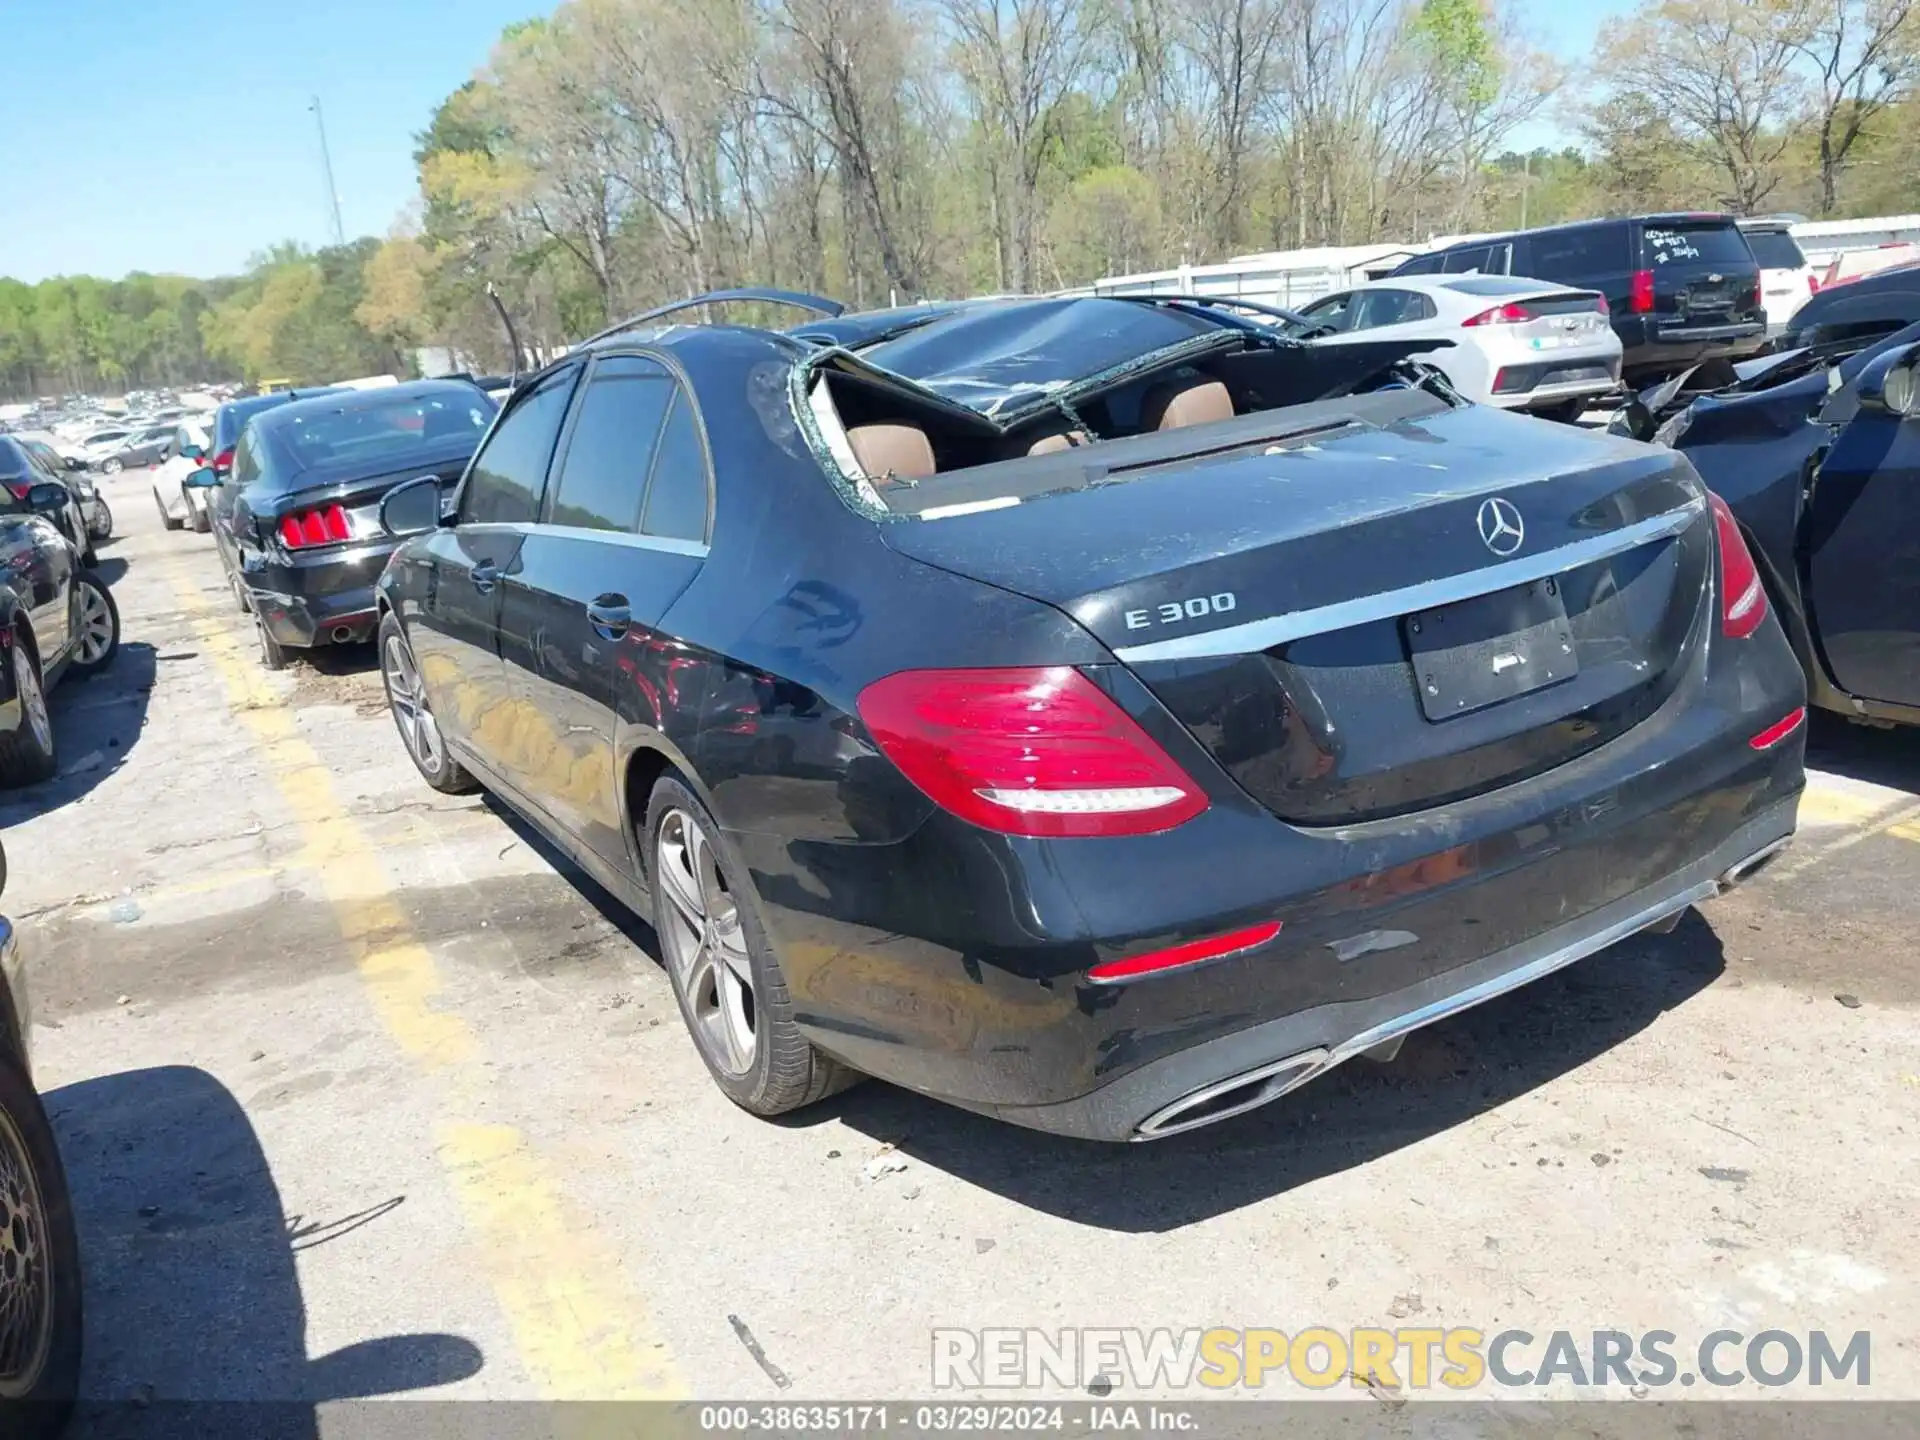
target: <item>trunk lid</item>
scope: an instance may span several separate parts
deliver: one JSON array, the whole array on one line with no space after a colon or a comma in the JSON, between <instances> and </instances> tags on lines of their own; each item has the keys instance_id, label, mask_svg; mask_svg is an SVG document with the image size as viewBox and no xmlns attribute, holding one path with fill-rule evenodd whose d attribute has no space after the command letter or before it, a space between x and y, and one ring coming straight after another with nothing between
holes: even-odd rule
<instances>
[{"instance_id":1,"label":"trunk lid","mask_svg":"<svg viewBox=\"0 0 1920 1440\"><path fill-rule=\"evenodd\" d=\"M1479 407L1463 407L1385 423L1321 427L1297 440L1131 468L1116 462L1129 441L1108 442L1107 482L995 508L881 528L890 546L919 560L1062 608L1109 646L1245 789L1283 818L1302 823L1347 823L1447 802L1563 763L1631 727L1671 693L1710 586L1711 536L1699 482L1686 461L1669 452Z\"/></svg>"},{"instance_id":2,"label":"trunk lid","mask_svg":"<svg viewBox=\"0 0 1920 1440\"><path fill-rule=\"evenodd\" d=\"M1675 327L1707 327L1747 322L1765 317L1760 298L1760 272L1746 238L1729 218L1676 219L1645 222L1641 229L1641 265L1653 273L1656 314Z\"/></svg>"}]
</instances>

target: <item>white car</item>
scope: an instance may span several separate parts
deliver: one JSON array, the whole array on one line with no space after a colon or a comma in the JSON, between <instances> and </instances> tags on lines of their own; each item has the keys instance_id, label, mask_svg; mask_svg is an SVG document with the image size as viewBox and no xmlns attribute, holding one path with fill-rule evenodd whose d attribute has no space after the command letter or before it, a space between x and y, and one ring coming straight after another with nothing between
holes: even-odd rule
<instances>
[{"instance_id":1,"label":"white car","mask_svg":"<svg viewBox=\"0 0 1920 1440\"><path fill-rule=\"evenodd\" d=\"M1742 219L1738 223L1761 270L1763 304L1770 336L1782 332L1793 315L1819 287L1819 282L1789 228L1799 217L1783 216Z\"/></svg>"},{"instance_id":2,"label":"white car","mask_svg":"<svg viewBox=\"0 0 1920 1440\"><path fill-rule=\"evenodd\" d=\"M1298 312L1304 324L1288 324L1288 333L1332 346L1349 339L1442 338L1454 343L1416 357L1439 368L1467 399L1496 407L1530 411L1567 421L1576 420L1596 398L1619 389L1623 346L1611 327L1606 300L1600 293L1530 278L1468 273L1404 276L1372 282L1322 298Z\"/></svg>"},{"instance_id":3,"label":"white car","mask_svg":"<svg viewBox=\"0 0 1920 1440\"><path fill-rule=\"evenodd\" d=\"M176 428L171 456L154 470L152 484L153 497L166 529L177 530L189 524L195 532L204 533L210 531L209 490L199 487L187 487L183 482L187 476L206 466L210 443L210 430L203 422L187 422Z\"/></svg>"}]
</instances>

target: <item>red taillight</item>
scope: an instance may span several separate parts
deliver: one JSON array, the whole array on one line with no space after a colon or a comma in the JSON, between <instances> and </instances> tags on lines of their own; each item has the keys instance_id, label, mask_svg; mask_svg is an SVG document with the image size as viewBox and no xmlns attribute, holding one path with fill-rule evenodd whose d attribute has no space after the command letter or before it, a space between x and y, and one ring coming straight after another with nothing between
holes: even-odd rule
<instances>
[{"instance_id":1,"label":"red taillight","mask_svg":"<svg viewBox=\"0 0 1920 1440\"><path fill-rule=\"evenodd\" d=\"M217 473L223 475L231 469L234 453L234 447L229 447L216 455L212 462L212 467Z\"/></svg>"},{"instance_id":2,"label":"red taillight","mask_svg":"<svg viewBox=\"0 0 1920 1440\"><path fill-rule=\"evenodd\" d=\"M1763 751L1774 747L1794 733L1806 719L1807 709L1803 706L1791 712L1781 720L1750 737L1749 746L1757 751Z\"/></svg>"},{"instance_id":3,"label":"red taillight","mask_svg":"<svg viewBox=\"0 0 1920 1440\"><path fill-rule=\"evenodd\" d=\"M1632 273L1630 295L1630 312L1637 314L1645 314L1652 313L1655 307L1655 295L1654 276L1652 270L1639 270Z\"/></svg>"},{"instance_id":4,"label":"red taillight","mask_svg":"<svg viewBox=\"0 0 1920 1440\"><path fill-rule=\"evenodd\" d=\"M1464 328L1490 325L1523 323L1535 318L1535 314L1527 306L1517 303L1509 303L1477 314L1462 322Z\"/></svg>"},{"instance_id":5,"label":"red taillight","mask_svg":"<svg viewBox=\"0 0 1920 1440\"><path fill-rule=\"evenodd\" d=\"M24 502L29 496L31 489L30 483L21 482L21 483L8 482L6 487L16 500Z\"/></svg>"},{"instance_id":6,"label":"red taillight","mask_svg":"<svg viewBox=\"0 0 1920 1440\"><path fill-rule=\"evenodd\" d=\"M1610 307L1605 295L1595 295L1593 307L1596 313L1604 316L1610 314Z\"/></svg>"},{"instance_id":7,"label":"red taillight","mask_svg":"<svg viewBox=\"0 0 1920 1440\"><path fill-rule=\"evenodd\" d=\"M1263 945L1277 936L1283 927L1280 921L1272 921L1209 938L1095 965L1088 972L1089 978L1097 982L1123 981L1215 960Z\"/></svg>"},{"instance_id":8,"label":"red taillight","mask_svg":"<svg viewBox=\"0 0 1920 1440\"><path fill-rule=\"evenodd\" d=\"M1763 277L1757 272L1751 295L1751 303L1757 307L1763 305Z\"/></svg>"},{"instance_id":9,"label":"red taillight","mask_svg":"<svg viewBox=\"0 0 1920 1440\"><path fill-rule=\"evenodd\" d=\"M278 527L279 538L288 550L296 550L346 541L351 537L346 511L339 504L314 510L291 513L281 518Z\"/></svg>"},{"instance_id":10,"label":"red taillight","mask_svg":"<svg viewBox=\"0 0 1920 1440\"><path fill-rule=\"evenodd\" d=\"M1732 638L1744 638L1758 629L1769 611L1764 586L1756 564L1730 509L1718 494L1708 493L1715 522L1720 571L1724 634Z\"/></svg>"},{"instance_id":11,"label":"red taillight","mask_svg":"<svg viewBox=\"0 0 1920 1440\"><path fill-rule=\"evenodd\" d=\"M1131 717L1081 673L1069 667L902 671L866 686L857 700L859 714L881 749L919 789L947 810L990 831L1045 837L1139 836L1172 829L1208 809L1208 800L1192 780Z\"/></svg>"},{"instance_id":12,"label":"red taillight","mask_svg":"<svg viewBox=\"0 0 1920 1440\"><path fill-rule=\"evenodd\" d=\"M1820 278L1810 272L1806 277L1810 295L1817 294L1820 288Z\"/></svg>"}]
</instances>

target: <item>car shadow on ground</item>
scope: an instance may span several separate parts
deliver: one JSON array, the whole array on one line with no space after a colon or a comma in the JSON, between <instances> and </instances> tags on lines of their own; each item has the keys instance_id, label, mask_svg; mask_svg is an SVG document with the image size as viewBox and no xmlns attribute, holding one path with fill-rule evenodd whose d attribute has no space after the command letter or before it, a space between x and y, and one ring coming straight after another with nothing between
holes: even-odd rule
<instances>
[{"instance_id":1,"label":"car shadow on ground","mask_svg":"<svg viewBox=\"0 0 1920 1440\"><path fill-rule=\"evenodd\" d=\"M369 1193L360 1213L325 1217L287 1214L257 1135L237 1099L213 1076L191 1067L165 1067L111 1074L59 1088L46 1096L69 1177L85 1274L87 1342L80 1409L68 1440L165 1440L230 1436L258 1440L318 1440L317 1403L445 1385L479 1372L484 1357L470 1340L446 1334L399 1335L363 1341L310 1361L294 1252L340 1239L402 1207L405 1197Z\"/></svg>"},{"instance_id":2,"label":"car shadow on ground","mask_svg":"<svg viewBox=\"0 0 1920 1440\"><path fill-rule=\"evenodd\" d=\"M1809 767L1920 796L1920 727L1903 726L1887 729L1864 726L1827 712L1812 711L1806 762Z\"/></svg>"},{"instance_id":3,"label":"car shadow on ground","mask_svg":"<svg viewBox=\"0 0 1920 1440\"><path fill-rule=\"evenodd\" d=\"M58 757L58 770L53 780L0 793L0 829L7 828L80 799L124 765L126 758L142 737L160 656L150 644L124 641L110 667L83 681L70 669L48 698Z\"/></svg>"},{"instance_id":4,"label":"car shadow on ground","mask_svg":"<svg viewBox=\"0 0 1920 1440\"><path fill-rule=\"evenodd\" d=\"M537 829L509 805L490 792L482 792L484 806L508 827L516 837L564 879L631 943L644 952L645 957L664 969L655 930L648 920L638 915L556 847Z\"/></svg>"},{"instance_id":5,"label":"car shadow on ground","mask_svg":"<svg viewBox=\"0 0 1920 1440\"><path fill-rule=\"evenodd\" d=\"M369 673L378 668L378 647L370 640L360 642L341 644L328 643L293 652L295 666L304 665L320 675L333 676L351 676Z\"/></svg>"},{"instance_id":6,"label":"car shadow on ground","mask_svg":"<svg viewBox=\"0 0 1920 1440\"><path fill-rule=\"evenodd\" d=\"M1228 1213L1437 1135L1569 1073L1636 1034L1713 982L1725 968L1720 940L1698 912L1690 912L1673 935L1638 937L1411 1037L1390 1065L1358 1059L1247 1116L1147 1145L1103 1144L1052 1137L952 1108L889 1085L866 1084L790 1118L801 1126L833 1117L914 1159L1028 1206L1089 1226L1122 1232L1163 1233ZM1537 1163L1531 1155L1511 1158L1514 1165Z\"/></svg>"},{"instance_id":7,"label":"car shadow on ground","mask_svg":"<svg viewBox=\"0 0 1920 1440\"><path fill-rule=\"evenodd\" d=\"M99 556L93 568L94 572L110 587L116 584L128 573L129 563L125 558L118 556ZM110 540L100 544L111 544Z\"/></svg>"}]
</instances>

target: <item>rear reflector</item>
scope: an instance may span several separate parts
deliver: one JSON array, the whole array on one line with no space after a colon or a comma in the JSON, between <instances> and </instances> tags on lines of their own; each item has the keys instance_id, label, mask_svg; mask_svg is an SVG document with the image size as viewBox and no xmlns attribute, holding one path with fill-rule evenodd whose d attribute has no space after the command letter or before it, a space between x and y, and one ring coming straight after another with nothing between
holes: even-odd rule
<instances>
[{"instance_id":1,"label":"rear reflector","mask_svg":"<svg viewBox=\"0 0 1920 1440\"><path fill-rule=\"evenodd\" d=\"M857 710L879 747L926 796L964 820L999 833L1052 837L1140 836L1167 831L1207 810L1208 801L1196 784L1130 716L1080 672L1069 667L903 671L876 681L859 694Z\"/></svg>"},{"instance_id":2,"label":"rear reflector","mask_svg":"<svg viewBox=\"0 0 1920 1440\"><path fill-rule=\"evenodd\" d=\"M1524 323L1535 318L1535 313L1522 303L1509 303L1479 313L1462 322L1463 327L1475 327L1492 325Z\"/></svg>"},{"instance_id":3,"label":"rear reflector","mask_svg":"<svg viewBox=\"0 0 1920 1440\"><path fill-rule=\"evenodd\" d=\"M1266 944L1281 932L1282 922L1273 921L1213 937L1096 965L1088 971L1090 980L1109 983L1139 978L1226 957Z\"/></svg>"},{"instance_id":4,"label":"rear reflector","mask_svg":"<svg viewBox=\"0 0 1920 1440\"><path fill-rule=\"evenodd\" d=\"M1807 712L1804 706L1794 710L1781 720L1751 737L1749 741L1750 747L1758 751L1770 749L1792 735L1805 721Z\"/></svg>"},{"instance_id":5,"label":"rear reflector","mask_svg":"<svg viewBox=\"0 0 1920 1440\"><path fill-rule=\"evenodd\" d=\"M1729 507L1716 493L1708 492L1715 523L1719 556L1724 633L1731 638L1744 638L1756 631L1767 616L1768 608L1764 586L1751 552Z\"/></svg>"},{"instance_id":6,"label":"rear reflector","mask_svg":"<svg viewBox=\"0 0 1920 1440\"><path fill-rule=\"evenodd\" d=\"M1652 270L1639 270L1632 273L1630 293L1630 312L1637 314L1651 313L1655 307L1655 293L1654 276Z\"/></svg>"},{"instance_id":7,"label":"rear reflector","mask_svg":"<svg viewBox=\"0 0 1920 1440\"><path fill-rule=\"evenodd\" d=\"M336 504L313 510L291 513L282 517L277 527L279 537L288 550L296 550L344 542L352 537L345 509Z\"/></svg>"}]
</instances>

